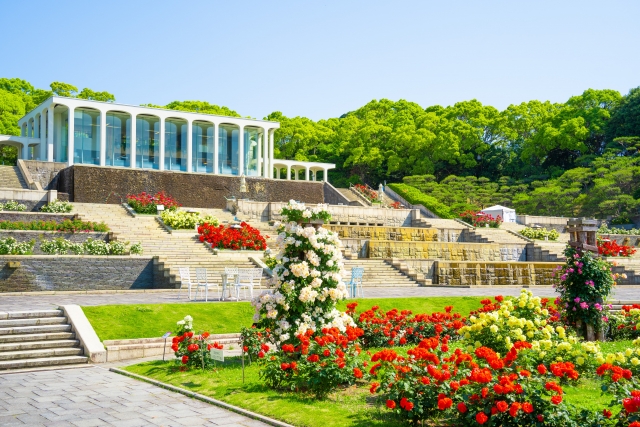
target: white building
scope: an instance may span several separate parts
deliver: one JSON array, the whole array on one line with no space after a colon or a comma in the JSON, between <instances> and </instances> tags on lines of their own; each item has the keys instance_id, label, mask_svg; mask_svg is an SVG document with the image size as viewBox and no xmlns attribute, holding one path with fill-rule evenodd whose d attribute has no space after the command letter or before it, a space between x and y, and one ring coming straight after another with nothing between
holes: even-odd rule
<instances>
[{"instance_id":1,"label":"white building","mask_svg":"<svg viewBox=\"0 0 640 427\"><path fill-rule=\"evenodd\" d=\"M52 96L20 119L21 136L0 135L0 144L18 146L20 159L105 166L162 170L273 178L317 180L319 171L326 182L328 170L335 168L335 164L274 159L274 131L280 127L278 122L249 119L92 101L81 99Z\"/></svg>"}]
</instances>

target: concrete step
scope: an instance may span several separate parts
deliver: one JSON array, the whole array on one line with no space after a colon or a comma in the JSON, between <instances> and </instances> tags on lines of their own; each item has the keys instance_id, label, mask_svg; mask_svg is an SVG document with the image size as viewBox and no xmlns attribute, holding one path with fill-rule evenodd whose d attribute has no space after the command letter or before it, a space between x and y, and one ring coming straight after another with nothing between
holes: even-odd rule
<instances>
[{"instance_id":1,"label":"concrete step","mask_svg":"<svg viewBox=\"0 0 640 427\"><path fill-rule=\"evenodd\" d=\"M84 356L61 356L57 357L48 357L27 359L15 360L0 361L0 370L32 368L47 366L56 366L76 364L84 364L88 363L89 358Z\"/></svg>"},{"instance_id":2,"label":"concrete step","mask_svg":"<svg viewBox=\"0 0 640 427\"><path fill-rule=\"evenodd\" d=\"M0 335L12 335L29 334L40 333L63 332L67 332L71 331L71 326L67 324L59 324L55 325L29 326L14 327L4 328L0 328Z\"/></svg>"},{"instance_id":3,"label":"concrete step","mask_svg":"<svg viewBox=\"0 0 640 427\"><path fill-rule=\"evenodd\" d=\"M22 318L14 319L0 320L0 328L20 327L25 326L53 325L66 324L67 322L66 317L45 317L43 318Z\"/></svg>"},{"instance_id":4,"label":"concrete step","mask_svg":"<svg viewBox=\"0 0 640 427\"><path fill-rule=\"evenodd\" d=\"M42 310L38 311L30 311L8 312L0 313L0 320L9 319L20 319L33 318L56 317L61 316L64 314L62 310Z\"/></svg>"},{"instance_id":5,"label":"concrete step","mask_svg":"<svg viewBox=\"0 0 640 427\"><path fill-rule=\"evenodd\" d=\"M7 343L16 343L39 342L43 342L49 340L67 340L75 338L75 334L72 332L51 332L47 333L18 334L6 335L0 335L0 345Z\"/></svg>"},{"instance_id":6,"label":"concrete step","mask_svg":"<svg viewBox=\"0 0 640 427\"><path fill-rule=\"evenodd\" d=\"M8 351L0 352L0 361L9 361L26 359L47 358L65 356L79 356L83 354L83 349L76 347L63 347L61 348L49 348L29 350L13 351Z\"/></svg>"},{"instance_id":7,"label":"concrete step","mask_svg":"<svg viewBox=\"0 0 640 427\"><path fill-rule=\"evenodd\" d=\"M63 348L79 346L80 342L78 340L70 339L64 339L62 340L53 340L37 341L17 342L0 344L0 352L25 351L52 348Z\"/></svg>"}]
</instances>

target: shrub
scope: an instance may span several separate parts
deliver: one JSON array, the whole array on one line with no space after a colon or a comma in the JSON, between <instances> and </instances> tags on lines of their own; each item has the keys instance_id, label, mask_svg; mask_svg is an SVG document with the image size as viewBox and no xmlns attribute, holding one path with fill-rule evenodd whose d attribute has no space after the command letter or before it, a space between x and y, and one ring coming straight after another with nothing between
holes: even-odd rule
<instances>
[{"instance_id":1,"label":"shrub","mask_svg":"<svg viewBox=\"0 0 640 427\"><path fill-rule=\"evenodd\" d=\"M618 228L612 227L614 228L609 228L605 225L603 225L598 229L598 234L608 234L631 235L640 235L640 229L626 229Z\"/></svg>"},{"instance_id":2,"label":"shrub","mask_svg":"<svg viewBox=\"0 0 640 427\"><path fill-rule=\"evenodd\" d=\"M130 246L130 254L137 255L141 255L143 254L143 250L141 242L139 242Z\"/></svg>"},{"instance_id":3,"label":"shrub","mask_svg":"<svg viewBox=\"0 0 640 427\"><path fill-rule=\"evenodd\" d=\"M40 211L50 213L66 213L71 212L72 206L69 202L63 201L57 199L41 207Z\"/></svg>"},{"instance_id":4,"label":"shrub","mask_svg":"<svg viewBox=\"0 0 640 427\"><path fill-rule=\"evenodd\" d=\"M500 215L496 219L492 215L484 213L480 211L465 211L459 214L461 220L475 227L483 227L488 226L492 228L498 228L503 221Z\"/></svg>"},{"instance_id":5,"label":"shrub","mask_svg":"<svg viewBox=\"0 0 640 427\"><path fill-rule=\"evenodd\" d=\"M163 211L161 214L162 221L168 226L174 229L195 229L196 224L198 224L203 221L198 212L190 212L178 210L173 211Z\"/></svg>"},{"instance_id":6,"label":"shrub","mask_svg":"<svg viewBox=\"0 0 640 427\"><path fill-rule=\"evenodd\" d=\"M13 200L11 200L4 203L5 204L0 203L0 212L1 210L8 211L25 211L27 207L25 205Z\"/></svg>"},{"instance_id":7,"label":"shrub","mask_svg":"<svg viewBox=\"0 0 640 427\"><path fill-rule=\"evenodd\" d=\"M218 226L219 224L219 220L212 215L206 215L201 219L200 223L205 224L205 223L211 225Z\"/></svg>"},{"instance_id":8,"label":"shrub","mask_svg":"<svg viewBox=\"0 0 640 427\"><path fill-rule=\"evenodd\" d=\"M127 246L128 242L126 243L118 241L114 241L108 244L109 255L125 255L127 250Z\"/></svg>"},{"instance_id":9,"label":"shrub","mask_svg":"<svg viewBox=\"0 0 640 427\"><path fill-rule=\"evenodd\" d=\"M441 218L447 218L452 219L454 217L449 207L441 203L433 197L423 193L418 189L409 185L401 183L392 183L387 186L412 204L420 204Z\"/></svg>"},{"instance_id":10,"label":"shrub","mask_svg":"<svg viewBox=\"0 0 640 427\"><path fill-rule=\"evenodd\" d=\"M327 204L319 204L315 207L311 208L307 208L304 203L298 203L291 199L288 204L281 209L280 214L289 221L301 223L315 221L322 221L326 222L330 220L331 216L327 209Z\"/></svg>"},{"instance_id":11,"label":"shrub","mask_svg":"<svg viewBox=\"0 0 640 427\"><path fill-rule=\"evenodd\" d=\"M88 239L84 244L85 249L89 255L109 255L109 244L101 240Z\"/></svg>"},{"instance_id":12,"label":"shrub","mask_svg":"<svg viewBox=\"0 0 640 427\"><path fill-rule=\"evenodd\" d=\"M66 219L60 223L53 221L32 221L28 222L16 221L0 221L0 229L5 230L23 230L46 231L57 231L70 233L81 232L105 232L109 231L109 227L103 222L99 223L91 222L87 222L77 219L72 220Z\"/></svg>"},{"instance_id":13,"label":"shrub","mask_svg":"<svg viewBox=\"0 0 640 427\"><path fill-rule=\"evenodd\" d=\"M12 237L8 237L4 239L0 239L0 255L28 255L32 254L35 243L34 239L28 242L24 242L18 243L16 239Z\"/></svg>"},{"instance_id":14,"label":"shrub","mask_svg":"<svg viewBox=\"0 0 640 427\"><path fill-rule=\"evenodd\" d=\"M199 241L210 244L212 248L237 250L241 249L258 250L266 250L266 241L259 231L243 221L239 226L229 226L221 225L217 226L206 223L199 226L197 230L199 234Z\"/></svg>"},{"instance_id":15,"label":"shrub","mask_svg":"<svg viewBox=\"0 0 640 427\"><path fill-rule=\"evenodd\" d=\"M57 239L43 241L40 245L40 250L46 254L51 255L66 255L71 246L71 242L65 239L61 238L55 238Z\"/></svg>"},{"instance_id":16,"label":"shrub","mask_svg":"<svg viewBox=\"0 0 640 427\"><path fill-rule=\"evenodd\" d=\"M209 332L204 332L198 336L193 333L192 317L188 315L184 319L177 322L178 330L172 340L172 349L177 359L181 365L181 371L192 368L205 369L210 368L216 364L211 357L210 352L211 348L220 349L224 347L217 342L209 343L207 341L210 335Z\"/></svg>"},{"instance_id":17,"label":"shrub","mask_svg":"<svg viewBox=\"0 0 640 427\"><path fill-rule=\"evenodd\" d=\"M559 237L559 232L554 229L547 230L546 228L538 228L536 229L527 227L518 232L522 235L530 239L535 239L542 240L546 238L550 240L556 241Z\"/></svg>"},{"instance_id":18,"label":"shrub","mask_svg":"<svg viewBox=\"0 0 640 427\"><path fill-rule=\"evenodd\" d=\"M360 349L356 341L363 331L357 328L347 327L346 332L342 333L336 328L323 329L321 333L314 336L313 331L309 330L304 334L299 334L291 344L283 344L280 351L265 354L264 346L258 355L262 365L260 372L260 376L268 386L278 389L285 389L291 391L305 391L313 394L320 399L339 386L353 384L359 379L364 378L365 370L363 363L358 357Z\"/></svg>"},{"instance_id":19,"label":"shrub","mask_svg":"<svg viewBox=\"0 0 640 427\"><path fill-rule=\"evenodd\" d=\"M136 213L145 214L157 214L157 205L163 205L165 210L174 211L181 205L170 196L161 191L153 195L145 192L135 195L131 194L127 196L127 203L133 208Z\"/></svg>"}]
</instances>

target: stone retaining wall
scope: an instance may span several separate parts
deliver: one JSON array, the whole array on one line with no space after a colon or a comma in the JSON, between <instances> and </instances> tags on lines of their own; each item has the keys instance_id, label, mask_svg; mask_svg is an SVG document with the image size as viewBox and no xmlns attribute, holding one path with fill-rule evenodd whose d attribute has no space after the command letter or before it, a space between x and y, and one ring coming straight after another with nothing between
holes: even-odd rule
<instances>
[{"instance_id":1,"label":"stone retaining wall","mask_svg":"<svg viewBox=\"0 0 640 427\"><path fill-rule=\"evenodd\" d=\"M27 242L33 240L36 242L34 248L33 255L45 255L40 249L40 244L45 240L53 240L57 238L63 238L74 243L83 243L89 239L98 240L109 241L109 233L96 233L92 232L88 233L84 232L78 233L67 233L51 231L12 230L0 230L0 239L4 239L8 237L13 237L19 242Z\"/></svg>"},{"instance_id":2,"label":"stone retaining wall","mask_svg":"<svg viewBox=\"0 0 640 427\"><path fill-rule=\"evenodd\" d=\"M527 261L527 244L501 243L455 243L433 242L414 242L380 241L369 241L369 258L426 259L437 259L457 261Z\"/></svg>"},{"instance_id":3,"label":"stone retaining wall","mask_svg":"<svg viewBox=\"0 0 640 427\"><path fill-rule=\"evenodd\" d=\"M0 292L72 291L95 290L115 290L138 289L167 288L171 287L166 278L154 268L154 261L153 257L124 256L12 256L2 255L0 259ZM9 267L9 261L19 262L20 266L16 268Z\"/></svg>"},{"instance_id":4,"label":"stone retaining wall","mask_svg":"<svg viewBox=\"0 0 640 427\"><path fill-rule=\"evenodd\" d=\"M59 172L67 167L67 163L55 162L51 162L31 160L25 160L24 163L31 176L34 181L39 182L44 190L58 190L58 176Z\"/></svg>"},{"instance_id":5,"label":"stone retaining wall","mask_svg":"<svg viewBox=\"0 0 640 427\"><path fill-rule=\"evenodd\" d=\"M544 263L514 262L510 263L498 262L458 262L436 261L435 268L437 276L433 283L443 286L481 286L485 285L520 286L550 286L555 283L553 275L554 269L562 263Z\"/></svg>"},{"instance_id":6,"label":"stone retaining wall","mask_svg":"<svg viewBox=\"0 0 640 427\"><path fill-rule=\"evenodd\" d=\"M428 241L451 242L464 242L468 241L466 230L429 228L405 227L387 227L365 226L353 226L329 224L325 226L327 228L338 233L341 238L354 239L388 240L405 241Z\"/></svg>"},{"instance_id":7,"label":"stone retaining wall","mask_svg":"<svg viewBox=\"0 0 640 427\"><path fill-rule=\"evenodd\" d=\"M183 205L195 208L212 208L225 209L227 197L246 198L259 201L278 201L287 202L294 199L310 203L322 203L324 199L323 182L295 181L279 180L250 177L246 177L247 193L240 193L241 178L236 176L217 175L201 173L191 173L83 165L75 165L59 172L58 190L68 192L75 202L119 204L126 201L126 195L143 192L154 193L163 190Z\"/></svg>"},{"instance_id":8,"label":"stone retaining wall","mask_svg":"<svg viewBox=\"0 0 640 427\"><path fill-rule=\"evenodd\" d=\"M75 218L77 214L70 213L66 214L58 213L27 212L22 212L0 211L0 221L19 221L23 222L40 221L52 221L61 222L67 219L71 220Z\"/></svg>"}]
</instances>

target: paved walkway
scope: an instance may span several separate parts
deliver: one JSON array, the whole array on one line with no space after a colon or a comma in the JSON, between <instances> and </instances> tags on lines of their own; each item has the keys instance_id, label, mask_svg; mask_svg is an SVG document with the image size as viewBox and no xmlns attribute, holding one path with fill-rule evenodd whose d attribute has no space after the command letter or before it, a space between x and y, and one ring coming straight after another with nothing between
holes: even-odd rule
<instances>
[{"instance_id":1,"label":"paved walkway","mask_svg":"<svg viewBox=\"0 0 640 427\"><path fill-rule=\"evenodd\" d=\"M114 293L41 295L36 294L9 296L0 294L0 312L45 309L52 309L64 304L75 304L83 306L131 304L189 303L185 291L179 299L177 291L164 292L136 292ZM428 297L435 296L472 296L519 295L521 288L515 287L486 287L473 288L421 287L387 287L365 288L365 297L370 298ZM640 287L617 287L614 292L613 299L618 300L640 300ZM552 287L534 287L530 289L534 295L550 297L557 295ZM198 301L191 304L203 304L205 301ZM232 301L221 303L228 304L235 303ZM213 302L209 303L219 304L220 302Z\"/></svg>"},{"instance_id":2,"label":"paved walkway","mask_svg":"<svg viewBox=\"0 0 640 427\"><path fill-rule=\"evenodd\" d=\"M7 374L0 374L0 425L4 427L13 426L73 426L77 427L104 426L130 427L137 426L191 426L262 427L266 424L206 403L97 367Z\"/></svg>"}]
</instances>

